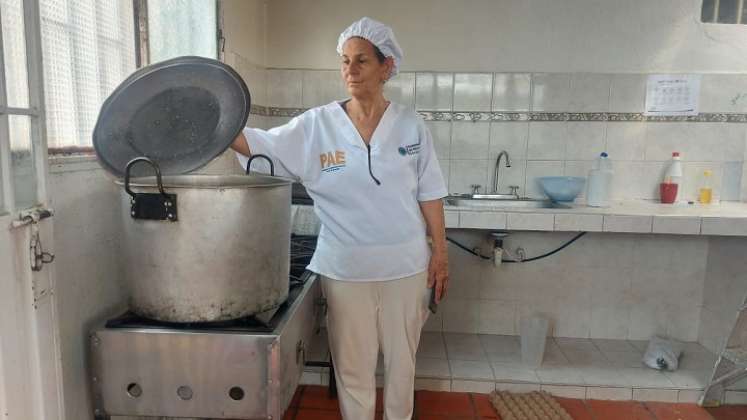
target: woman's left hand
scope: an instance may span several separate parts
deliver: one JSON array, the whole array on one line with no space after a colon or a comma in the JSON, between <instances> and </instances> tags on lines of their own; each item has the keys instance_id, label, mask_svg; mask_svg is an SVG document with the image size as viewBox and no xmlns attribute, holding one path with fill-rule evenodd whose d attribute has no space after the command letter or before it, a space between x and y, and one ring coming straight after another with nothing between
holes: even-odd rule
<instances>
[{"instance_id":1,"label":"woman's left hand","mask_svg":"<svg viewBox=\"0 0 747 420\"><path fill-rule=\"evenodd\" d=\"M446 250L443 251L435 251L431 256L428 271L428 287L431 288L435 287L436 294L435 299L438 304L445 297L448 286L448 256Z\"/></svg>"}]
</instances>

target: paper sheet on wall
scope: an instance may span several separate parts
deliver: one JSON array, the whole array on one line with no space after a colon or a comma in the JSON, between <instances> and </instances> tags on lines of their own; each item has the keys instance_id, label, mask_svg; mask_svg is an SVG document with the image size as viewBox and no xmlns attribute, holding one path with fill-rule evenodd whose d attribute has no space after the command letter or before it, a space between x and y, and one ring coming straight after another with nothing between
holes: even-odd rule
<instances>
[{"instance_id":1,"label":"paper sheet on wall","mask_svg":"<svg viewBox=\"0 0 747 420\"><path fill-rule=\"evenodd\" d=\"M697 115L701 76L699 75L649 75L647 81L644 115L676 116L677 115Z\"/></svg>"}]
</instances>

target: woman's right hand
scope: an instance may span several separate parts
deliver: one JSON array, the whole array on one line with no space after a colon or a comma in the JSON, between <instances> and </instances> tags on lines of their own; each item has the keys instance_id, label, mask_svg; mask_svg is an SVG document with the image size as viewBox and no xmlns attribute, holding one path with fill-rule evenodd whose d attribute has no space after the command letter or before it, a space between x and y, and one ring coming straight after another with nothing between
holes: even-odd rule
<instances>
[{"instance_id":1,"label":"woman's right hand","mask_svg":"<svg viewBox=\"0 0 747 420\"><path fill-rule=\"evenodd\" d=\"M234 140L230 147L235 151L247 157L251 156L251 152L249 148L247 140L242 131Z\"/></svg>"}]
</instances>

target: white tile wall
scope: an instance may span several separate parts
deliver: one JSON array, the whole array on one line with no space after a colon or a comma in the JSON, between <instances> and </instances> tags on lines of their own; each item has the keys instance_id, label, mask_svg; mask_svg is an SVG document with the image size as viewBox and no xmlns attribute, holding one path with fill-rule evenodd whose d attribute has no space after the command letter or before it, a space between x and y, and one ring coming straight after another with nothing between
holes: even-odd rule
<instances>
[{"instance_id":1,"label":"white tile wall","mask_svg":"<svg viewBox=\"0 0 747 420\"><path fill-rule=\"evenodd\" d=\"M486 159L488 154L490 137L490 125L471 122L454 122L452 125L452 145L450 155L452 159Z\"/></svg>"},{"instance_id":2,"label":"white tile wall","mask_svg":"<svg viewBox=\"0 0 747 420\"><path fill-rule=\"evenodd\" d=\"M606 124L587 122L567 122L567 143L564 160L586 160L590 161L596 159L600 153L606 151L605 142L605 132Z\"/></svg>"},{"instance_id":3,"label":"white tile wall","mask_svg":"<svg viewBox=\"0 0 747 420\"><path fill-rule=\"evenodd\" d=\"M569 105L566 111L575 112L605 112L609 110L611 78L611 75L606 74L576 73L571 76Z\"/></svg>"},{"instance_id":4,"label":"white tile wall","mask_svg":"<svg viewBox=\"0 0 747 420\"><path fill-rule=\"evenodd\" d=\"M320 104L326 104L336 100L342 100L347 97L347 93L340 75L340 71L304 71L302 85L302 106L305 108L316 106Z\"/></svg>"},{"instance_id":5,"label":"white tile wall","mask_svg":"<svg viewBox=\"0 0 747 420\"><path fill-rule=\"evenodd\" d=\"M519 333L519 322L522 317L539 313L548 318L551 324L551 334L557 337L582 337L647 340L655 333L666 334L681 340L697 340L702 315L700 309L704 301L704 282L708 239L702 237L665 235L634 235L601 233L587 235L552 257L525 264L504 264L496 268L488 261L482 261L453 246L449 248L454 290L449 298L459 302L462 310L454 315L460 321L449 323L449 331L501 334ZM572 233L548 233L514 232L504 242L504 248L513 254L520 245L529 257L542 254L555 248L572 237ZM479 247L487 255L487 234L483 231L459 230L449 234L469 248ZM724 292L708 292L705 302L717 301ZM490 212L462 212L478 218ZM617 351L636 351L630 348ZM444 312L448 318L452 312Z\"/></svg>"},{"instance_id":6,"label":"white tile wall","mask_svg":"<svg viewBox=\"0 0 747 420\"><path fill-rule=\"evenodd\" d=\"M492 108L493 111L528 111L530 107L531 87L531 75L518 73L496 73L494 78Z\"/></svg>"},{"instance_id":7,"label":"white tile wall","mask_svg":"<svg viewBox=\"0 0 747 420\"><path fill-rule=\"evenodd\" d=\"M493 75L482 73L456 73L454 79L454 109L468 111L490 111L492 98L492 83Z\"/></svg>"},{"instance_id":8,"label":"white tile wall","mask_svg":"<svg viewBox=\"0 0 747 420\"><path fill-rule=\"evenodd\" d=\"M267 78L268 87L267 106L274 107L282 107L297 108L302 106L302 94L303 72L299 70L287 70L273 69L268 71Z\"/></svg>"},{"instance_id":9,"label":"white tile wall","mask_svg":"<svg viewBox=\"0 0 747 420\"><path fill-rule=\"evenodd\" d=\"M411 108L415 108L415 97L416 75L413 73L399 73L399 74L385 83L385 96L392 101L406 106Z\"/></svg>"},{"instance_id":10,"label":"white tile wall","mask_svg":"<svg viewBox=\"0 0 747 420\"><path fill-rule=\"evenodd\" d=\"M527 154L528 160L561 160L565 158L566 148L568 137L567 123L563 122L531 122L529 125L529 132Z\"/></svg>"},{"instance_id":11,"label":"white tile wall","mask_svg":"<svg viewBox=\"0 0 747 420\"><path fill-rule=\"evenodd\" d=\"M571 74L554 74L540 73L532 75L532 111L557 112L563 112L568 111L571 99Z\"/></svg>"},{"instance_id":12,"label":"white tile wall","mask_svg":"<svg viewBox=\"0 0 747 420\"><path fill-rule=\"evenodd\" d=\"M689 201L696 197L699 174L706 168L714 171L714 197L721 200L747 200L747 174L744 170L747 124L675 122L474 122L446 121L428 124L434 132L439 160L447 167L452 160L472 159L493 160L501 150L506 150L514 161L559 161L562 167L547 168L543 175L561 175L586 176L593 160L605 149L615 163L616 174L611 195L615 199L659 199L658 186L673 151L681 151L686 171L680 196ZM630 112L643 112L646 74L536 73L495 73L403 72L385 84L385 93L388 98L419 110L443 111ZM254 102L263 105L283 107L311 107L347 96L336 70L265 70L254 67L236 54L231 54L230 60L253 86L259 86ZM747 78L743 75L704 75L701 96L702 112L747 112ZM518 185L538 197L543 195L534 187L534 169L524 164L513 171L511 185ZM474 178L474 168L467 168L468 175L460 172L466 165L453 165L450 172L458 181L449 187L452 192L469 192L468 185L463 182L465 177ZM488 172L481 185L492 180ZM486 162L484 167L492 167L491 162Z\"/></svg>"},{"instance_id":13,"label":"white tile wall","mask_svg":"<svg viewBox=\"0 0 747 420\"><path fill-rule=\"evenodd\" d=\"M417 73L416 78L416 109L423 110L448 111L452 110L453 95L454 89L454 75L451 73Z\"/></svg>"},{"instance_id":14,"label":"white tile wall","mask_svg":"<svg viewBox=\"0 0 747 420\"><path fill-rule=\"evenodd\" d=\"M620 74L611 76L610 112L641 112L644 108L645 93L647 76L642 74Z\"/></svg>"}]
</instances>

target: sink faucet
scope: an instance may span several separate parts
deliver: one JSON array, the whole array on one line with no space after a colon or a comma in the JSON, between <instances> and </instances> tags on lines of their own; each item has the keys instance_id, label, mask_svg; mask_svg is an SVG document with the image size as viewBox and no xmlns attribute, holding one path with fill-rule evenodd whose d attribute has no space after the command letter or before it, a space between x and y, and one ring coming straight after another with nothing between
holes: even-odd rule
<instances>
[{"instance_id":1,"label":"sink faucet","mask_svg":"<svg viewBox=\"0 0 747 420\"><path fill-rule=\"evenodd\" d=\"M492 194L498 194L499 172L500 163L503 156L505 156L505 165L508 169L511 165L509 155L504 149L498 155L495 166L494 171L494 176L492 190Z\"/></svg>"}]
</instances>

